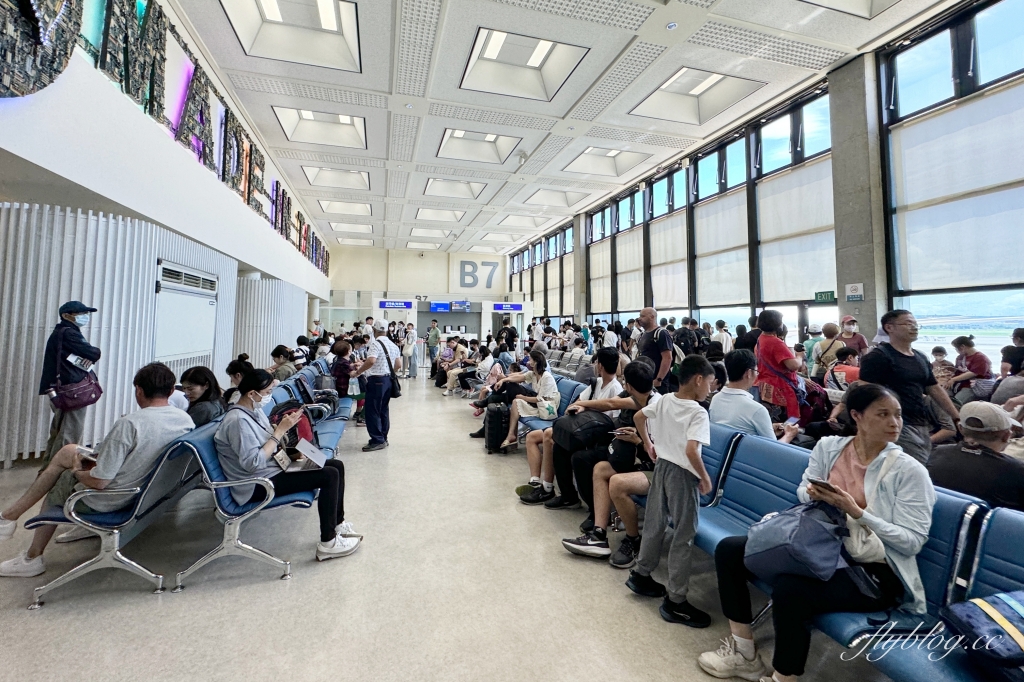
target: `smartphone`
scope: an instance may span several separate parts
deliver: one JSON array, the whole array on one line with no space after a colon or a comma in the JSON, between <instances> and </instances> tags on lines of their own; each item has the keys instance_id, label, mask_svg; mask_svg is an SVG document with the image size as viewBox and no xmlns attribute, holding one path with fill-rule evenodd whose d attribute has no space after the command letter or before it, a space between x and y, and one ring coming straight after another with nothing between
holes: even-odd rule
<instances>
[{"instance_id":1,"label":"smartphone","mask_svg":"<svg viewBox=\"0 0 1024 682\"><path fill-rule=\"evenodd\" d=\"M615 435L624 435L628 433L630 433L629 432L622 429L616 429L611 431L608 433Z\"/></svg>"},{"instance_id":2,"label":"smartphone","mask_svg":"<svg viewBox=\"0 0 1024 682\"><path fill-rule=\"evenodd\" d=\"M798 424L800 418L798 417L790 417L790 418L786 420L785 424L791 425L795 425Z\"/></svg>"},{"instance_id":3,"label":"smartphone","mask_svg":"<svg viewBox=\"0 0 1024 682\"><path fill-rule=\"evenodd\" d=\"M81 460L83 470L89 470L96 466L97 462L94 450L83 446L78 446L76 448Z\"/></svg>"},{"instance_id":4,"label":"smartphone","mask_svg":"<svg viewBox=\"0 0 1024 682\"><path fill-rule=\"evenodd\" d=\"M814 486L832 493L836 493L837 491L830 483L824 480L816 478L809 478L809 482L813 484Z\"/></svg>"}]
</instances>

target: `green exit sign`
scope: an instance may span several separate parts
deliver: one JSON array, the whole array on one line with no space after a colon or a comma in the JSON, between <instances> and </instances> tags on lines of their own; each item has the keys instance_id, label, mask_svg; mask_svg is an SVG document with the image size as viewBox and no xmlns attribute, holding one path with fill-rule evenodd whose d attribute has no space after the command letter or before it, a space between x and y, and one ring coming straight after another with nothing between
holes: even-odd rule
<instances>
[{"instance_id":1,"label":"green exit sign","mask_svg":"<svg viewBox=\"0 0 1024 682\"><path fill-rule=\"evenodd\" d=\"M815 292L815 303L836 303L836 297L834 291L826 291L822 292Z\"/></svg>"}]
</instances>

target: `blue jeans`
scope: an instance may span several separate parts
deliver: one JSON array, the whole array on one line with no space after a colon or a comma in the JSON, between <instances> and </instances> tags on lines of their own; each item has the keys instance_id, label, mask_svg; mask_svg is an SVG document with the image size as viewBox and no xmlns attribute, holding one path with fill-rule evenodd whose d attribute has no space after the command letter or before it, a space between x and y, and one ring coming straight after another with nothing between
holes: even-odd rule
<instances>
[{"instance_id":1,"label":"blue jeans","mask_svg":"<svg viewBox=\"0 0 1024 682\"><path fill-rule=\"evenodd\" d=\"M408 358L409 362L408 373L409 378L417 378L418 362L418 347L414 347L412 355ZM403 357L403 360L407 359Z\"/></svg>"},{"instance_id":2,"label":"blue jeans","mask_svg":"<svg viewBox=\"0 0 1024 682\"><path fill-rule=\"evenodd\" d=\"M428 346L431 362L433 362L437 359L440 349L439 344L434 346Z\"/></svg>"},{"instance_id":3,"label":"blue jeans","mask_svg":"<svg viewBox=\"0 0 1024 682\"><path fill-rule=\"evenodd\" d=\"M365 415L365 423L370 439L370 444L382 444L386 442L390 426L389 405L391 397L391 376L371 376L367 380L364 411Z\"/></svg>"}]
</instances>

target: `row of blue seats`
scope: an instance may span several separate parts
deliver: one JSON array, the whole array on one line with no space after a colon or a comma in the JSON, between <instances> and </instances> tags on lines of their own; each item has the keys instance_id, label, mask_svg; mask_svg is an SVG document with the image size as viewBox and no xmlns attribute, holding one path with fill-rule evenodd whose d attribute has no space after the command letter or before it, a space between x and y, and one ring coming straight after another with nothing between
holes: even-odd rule
<instances>
[{"instance_id":1,"label":"row of blue seats","mask_svg":"<svg viewBox=\"0 0 1024 682\"><path fill-rule=\"evenodd\" d=\"M63 507L49 507L25 523L25 528L32 529L45 525L73 524L85 527L98 535L102 541L99 554L43 586L36 588L30 610L42 606L41 597L52 590L93 571L103 568L119 568L144 578L156 585L155 593L164 593L164 577L147 569L123 555L122 549L163 513L171 509L189 492L197 488L212 490L218 517L225 525L221 544L184 571L177 574L175 592L181 592L187 577L216 558L231 555L247 556L283 569L282 579L290 579L290 563L241 542L239 538L240 526L261 511L288 506L310 508L315 498L313 491L275 497L272 484L268 479L256 478L245 481L228 482L220 465L213 439L221 420L217 419L192 431L168 446L156 463L150 475L140 486L127 490L86 490L74 493ZM319 443L327 458L333 457L351 410L352 400L346 396L340 399L337 410L330 414L324 408L313 426ZM320 359L274 389L271 403L264 408L268 415L277 403L292 399L303 401L303 391L300 382L305 382L310 396L317 375L328 373L327 362ZM79 501L126 492L135 495L131 504L117 511L97 514L80 514L73 509ZM238 505L230 494L230 488L241 484L255 484L266 489L266 498L260 502Z\"/></svg>"}]
</instances>

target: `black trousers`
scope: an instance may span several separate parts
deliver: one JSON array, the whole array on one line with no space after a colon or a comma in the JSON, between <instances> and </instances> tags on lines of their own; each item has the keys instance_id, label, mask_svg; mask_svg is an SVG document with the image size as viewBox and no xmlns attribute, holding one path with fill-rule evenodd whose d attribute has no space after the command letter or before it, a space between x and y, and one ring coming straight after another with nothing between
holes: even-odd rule
<instances>
[{"instance_id":1,"label":"black trousers","mask_svg":"<svg viewBox=\"0 0 1024 682\"><path fill-rule=\"evenodd\" d=\"M887 564L870 564L864 566L880 583L883 598L873 599L864 595L845 571L839 570L827 581L796 575L781 575L772 588L772 613L775 632L775 648L772 665L780 675L802 675L808 655L811 635L808 622L816 615L835 612L869 612L882 611L895 606L901 601L904 591L901 581ZM755 577L745 566L743 561L747 536L735 536L723 539L716 548L715 559L721 603L724 615L731 621L749 625L753 619L748 581Z\"/></svg>"},{"instance_id":2,"label":"black trousers","mask_svg":"<svg viewBox=\"0 0 1024 682\"><path fill-rule=\"evenodd\" d=\"M324 468L292 472L282 472L270 478L274 486L275 497L306 491L321 490L317 501L320 526L320 540L326 543L335 537L335 527L344 520L344 498L345 478L344 465L339 459L326 460ZM264 488L257 486L250 501L262 501L266 496Z\"/></svg>"},{"instance_id":3,"label":"black trousers","mask_svg":"<svg viewBox=\"0 0 1024 682\"><path fill-rule=\"evenodd\" d=\"M494 391L487 396L486 401L489 404L503 403L507 405L511 405L513 400L521 396L536 396L536 392L522 384L511 382L505 382L500 389Z\"/></svg>"}]
</instances>

